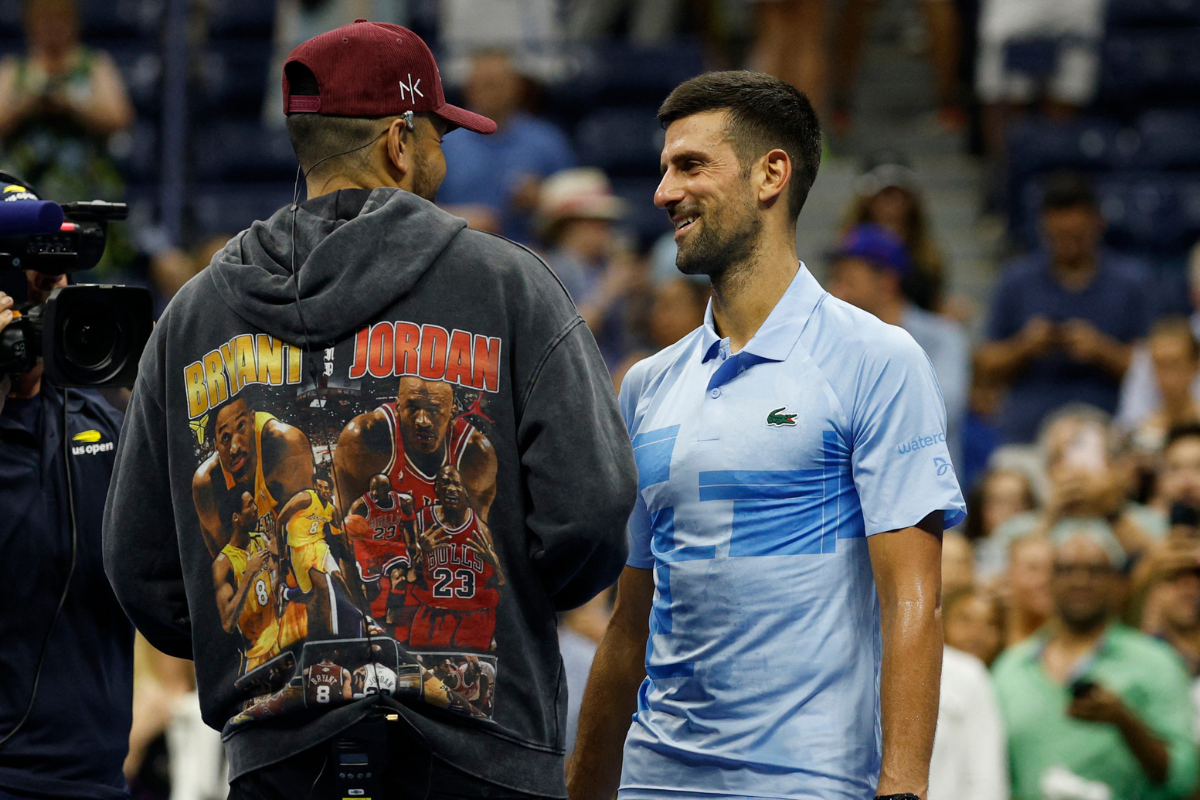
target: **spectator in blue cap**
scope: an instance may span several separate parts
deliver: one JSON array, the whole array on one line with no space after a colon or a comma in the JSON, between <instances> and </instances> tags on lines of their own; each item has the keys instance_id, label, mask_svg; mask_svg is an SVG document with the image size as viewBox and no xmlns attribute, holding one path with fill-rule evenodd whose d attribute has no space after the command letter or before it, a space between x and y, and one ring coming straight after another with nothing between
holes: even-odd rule
<instances>
[{"instance_id":1,"label":"spectator in blue cap","mask_svg":"<svg viewBox=\"0 0 1200 800\"><path fill-rule=\"evenodd\" d=\"M919 308L906 297L900 286L913 266L904 244L893 232L877 224L864 223L849 229L832 257L828 290L836 297L875 315L884 322L904 328L925 351L931 361L941 387L947 414L947 441L953 461L959 462L961 428L969 386L969 345L965 334L957 324L946 318Z\"/></svg>"}]
</instances>

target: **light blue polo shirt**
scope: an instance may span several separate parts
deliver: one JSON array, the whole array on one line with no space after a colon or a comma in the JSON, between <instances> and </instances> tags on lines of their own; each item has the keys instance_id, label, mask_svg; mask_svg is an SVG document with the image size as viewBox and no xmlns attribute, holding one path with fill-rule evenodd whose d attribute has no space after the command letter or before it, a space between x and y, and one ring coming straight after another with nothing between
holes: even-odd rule
<instances>
[{"instance_id":1,"label":"light blue polo shirt","mask_svg":"<svg viewBox=\"0 0 1200 800\"><path fill-rule=\"evenodd\" d=\"M791 285L752 340L736 355L716 333L710 304L703 327L629 370L619 399L639 468L639 499L630 522L630 566L656 570L645 679L625 744L620 799L733 797L870 798L876 788L881 758L879 687L881 644L879 610L866 536L915 525L932 512L944 510L946 528L961 522L966 510L945 443L944 402L929 359L908 333L834 298L801 265Z\"/></svg>"}]
</instances>

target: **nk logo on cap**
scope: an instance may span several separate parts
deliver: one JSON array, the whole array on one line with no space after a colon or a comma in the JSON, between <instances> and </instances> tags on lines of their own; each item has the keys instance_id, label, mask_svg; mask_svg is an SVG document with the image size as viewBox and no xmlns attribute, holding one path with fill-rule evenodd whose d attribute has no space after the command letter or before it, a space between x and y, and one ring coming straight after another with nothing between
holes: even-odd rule
<instances>
[{"instance_id":1,"label":"nk logo on cap","mask_svg":"<svg viewBox=\"0 0 1200 800\"><path fill-rule=\"evenodd\" d=\"M410 73L407 75L408 81L407 85L404 81L400 81L399 84L401 99L404 100L406 90L409 96L407 100L415 105L416 97L424 97L424 94L420 91L419 87L421 80L419 77L414 83Z\"/></svg>"}]
</instances>

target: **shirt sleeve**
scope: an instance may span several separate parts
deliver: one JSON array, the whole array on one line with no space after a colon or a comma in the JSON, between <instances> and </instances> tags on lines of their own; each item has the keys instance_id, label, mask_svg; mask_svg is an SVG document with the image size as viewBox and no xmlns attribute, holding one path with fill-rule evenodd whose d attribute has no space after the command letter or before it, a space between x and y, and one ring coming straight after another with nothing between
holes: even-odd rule
<instances>
[{"instance_id":1,"label":"shirt sleeve","mask_svg":"<svg viewBox=\"0 0 1200 800\"><path fill-rule=\"evenodd\" d=\"M643 569L651 569L656 565L651 547L652 537L652 527L649 512L639 488L637 499L628 523L629 555L627 561L627 566ZM628 431L632 439L635 414L641 385L639 378L640 370L635 366L627 374L622 384L619 399L620 410Z\"/></svg>"},{"instance_id":2,"label":"shirt sleeve","mask_svg":"<svg viewBox=\"0 0 1200 800\"><path fill-rule=\"evenodd\" d=\"M1167 780L1161 788L1163 797L1182 798L1190 796L1198 775L1197 751L1193 731L1192 707L1189 691L1190 680L1182 663L1173 652L1167 652L1164 645L1161 662L1156 668L1148 663L1146 674L1155 676L1153 680L1145 682L1148 694L1145 706L1137 710L1142 720L1166 745L1168 752L1168 765Z\"/></svg>"},{"instance_id":3,"label":"shirt sleeve","mask_svg":"<svg viewBox=\"0 0 1200 800\"><path fill-rule=\"evenodd\" d=\"M610 378L595 343L583 320L576 317L544 360L526 397L518 430L528 501L527 524L532 534L530 556L558 610L567 610L583 604L617 580L627 556L623 526L633 505L635 469L630 446L617 411Z\"/></svg>"},{"instance_id":4,"label":"shirt sleeve","mask_svg":"<svg viewBox=\"0 0 1200 800\"><path fill-rule=\"evenodd\" d=\"M955 526L965 518L965 506L946 443L946 411L939 385L928 357L907 332L889 325L864 355L851 417L851 465L868 535L914 526L934 511L944 511L944 528Z\"/></svg>"},{"instance_id":5,"label":"shirt sleeve","mask_svg":"<svg viewBox=\"0 0 1200 800\"><path fill-rule=\"evenodd\" d=\"M156 345L164 326L160 325L147 347L125 417L103 519L103 549L105 570L116 596L131 621L152 645L166 654L192 660L191 616L185 587L169 481L161 480L169 471L162 382Z\"/></svg>"}]
</instances>

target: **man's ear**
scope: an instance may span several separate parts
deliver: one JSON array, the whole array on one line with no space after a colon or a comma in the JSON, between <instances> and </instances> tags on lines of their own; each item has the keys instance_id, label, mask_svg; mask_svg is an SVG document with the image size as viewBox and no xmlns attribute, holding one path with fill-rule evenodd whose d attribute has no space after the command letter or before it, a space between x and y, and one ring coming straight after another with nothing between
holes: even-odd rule
<instances>
[{"instance_id":1,"label":"man's ear","mask_svg":"<svg viewBox=\"0 0 1200 800\"><path fill-rule=\"evenodd\" d=\"M758 192L758 200L771 207L785 193L792 177L792 166L790 158L784 150L776 148L770 151L760 160L761 182Z\"/></svg>"},{"instance_id":2,"label":"man's ear","mask_svg":"<svg viewBox=\"0 0 1200 800\"><path fill-rule=\"evenodd\" d=\"M415 145L415 137L407 130L406 121L399 117L392 120L384 136L386 161L388 170L392 173L398 183L402 182L411 170L412 149Z\"/></svg>"}]
</instances>

